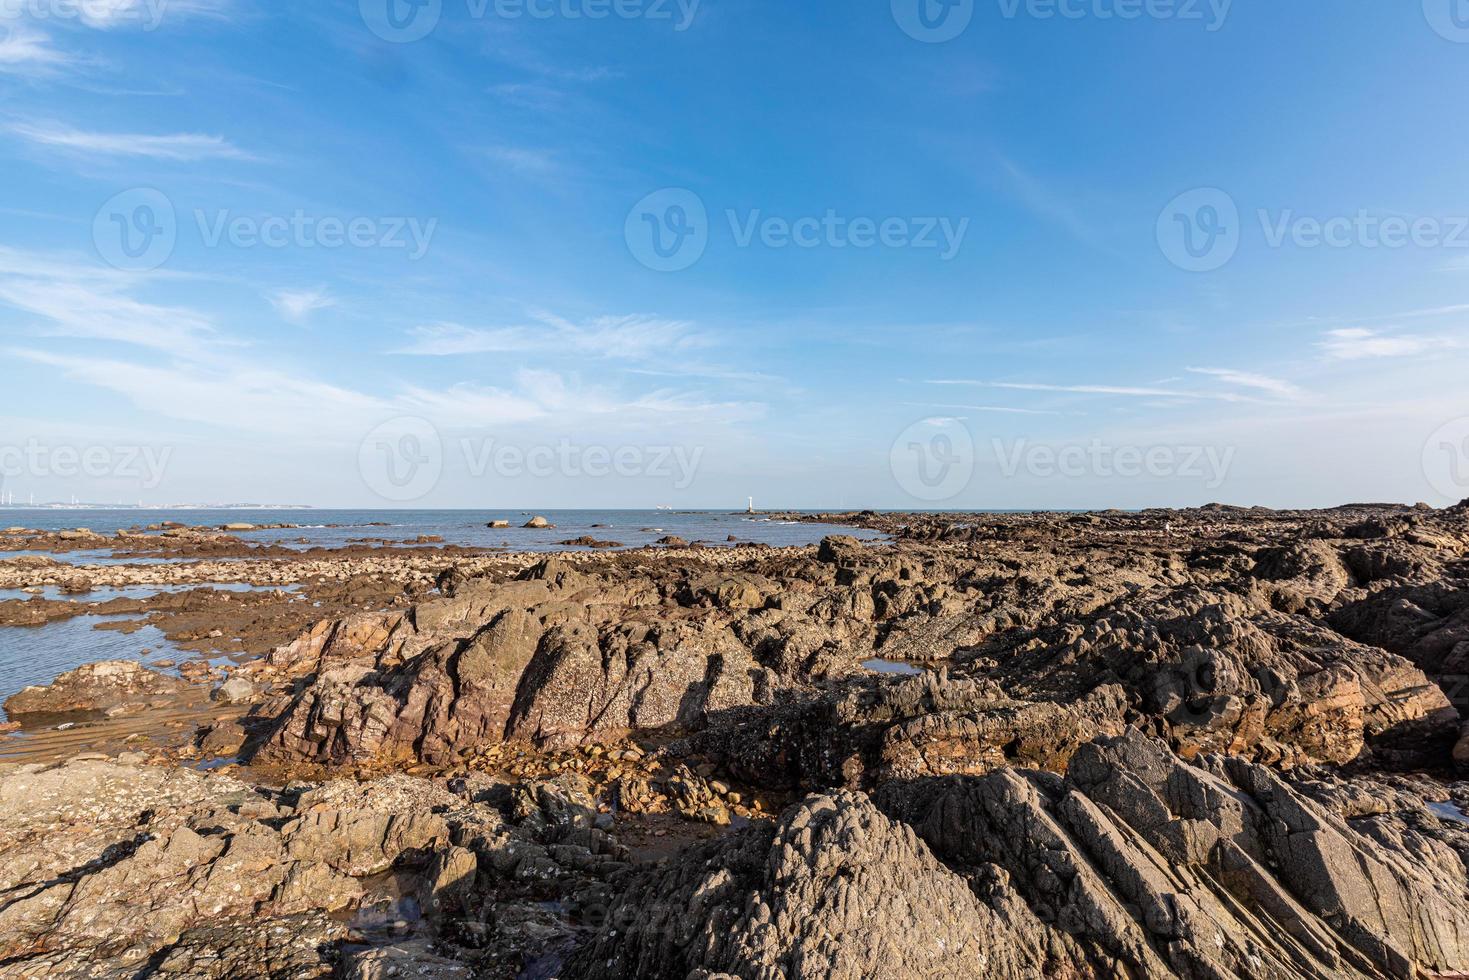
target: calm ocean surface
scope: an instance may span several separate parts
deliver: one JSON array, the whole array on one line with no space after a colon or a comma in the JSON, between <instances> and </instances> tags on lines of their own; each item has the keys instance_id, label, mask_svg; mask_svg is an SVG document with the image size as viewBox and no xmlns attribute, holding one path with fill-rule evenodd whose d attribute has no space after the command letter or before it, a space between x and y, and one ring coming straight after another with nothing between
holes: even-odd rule
<instances>
[{"instance_id":1,"label":"calm ocean surface","mask_svg":"<svg viewBox=\"0 0 1469 980\"><path fill-rule=\"evenodd\" d=\"M232 523L295 524L298 528L239 533L246 540L298 548L341 546L361 538L413 539L421 535L441 536L446 544L545 552L568 550L557 543L587 535L633 547L651 544L666 535L723 546L731 534L741 541L783 546L813 544L830 533L844 533L868 540L882 537L875 532L824 525L773 521L757 516L709 511L553 510L544 511L260 510L36 510L0 508L0 527L12 526L48 530L83 528L109 534L116 530L171 521L191 525L215 526ZM519 527L537 513L558 526L551 530L530 530ZM510 520L510 529L490 529L485 525L492 520Z\"/></svg>"}]
</instances>

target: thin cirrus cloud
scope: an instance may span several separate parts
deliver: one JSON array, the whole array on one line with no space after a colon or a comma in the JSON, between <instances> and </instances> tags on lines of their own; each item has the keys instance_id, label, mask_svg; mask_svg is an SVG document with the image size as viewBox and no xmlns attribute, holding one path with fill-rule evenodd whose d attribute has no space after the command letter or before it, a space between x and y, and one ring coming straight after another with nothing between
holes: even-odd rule
<instances>
[{"instance_id":1,"label":"thin cirrus cloud","mask_svg":"<svg viewBox=\"0 0 1469 980\"><path fill-rule=\"evenodd\" d=\"M33 3L11 3L9 13L0 7L0 14L7 14L8 19L18 20L28 14L35 18L66 25L78 25L99 30L138 28L151 31L160 28L168 21L202 17L228 21L235 12L237 0L80 0L80 2L43 4Z\"/></svg>"},{"instance_id":2,"label":"thin cirrus cloud","mask_svg":"<svg viewBox=\"0 0 1469 980\"><path fill-rule=\"evenodd\" d=\"M144 158L176 162L192 162L221 159L248 160L255 158L220 136L188 133L157 135L91 132L56 124L35 124L21 123L10 126L10 132L30 143L40 147L97 156Z\"/></svg>"},{"instance_id":3,"label":"thin cirrus cloud","mask_svg":"<svg viewBox=\"0 0 1469 980\"><path fill-rule=\"evenodd\" d=\"M1031 409L1003 406L938 403L925 403L907 402L907 407L913 407L968 411L985 413L1042 416L1056 416L1064 414L1058 411Z\"/></svg>"},{"instance_id":4,"label":"thin cirrus cloud","mask_svg":"<svg viewBox=\"0 0 1469 980\"><path fill-rule=\"evenodd\" d=\"M205 17L221 20L231 20L236 10L236 0L92 0L85 2L41 8L36 4L12 3L12 13L0 6L0 74L48 77L62 70L76 69L93 60L88 56L55 48L52 34L27 21L42 19L35 9L48 9L50 15L44 18L48 25L77 26L104 31L134 28L150 31L156 30L172 20Z\"/></svg>"},{"instance_id":5,"label":"thin cirrus cloud","mask_svg":"<svg viewBox=\"0 0 1469 980\"><path fill-rule=\"evenodd\" d=\"M367 393L258 364L190 361L141 363L21 348L0 353L59 371L70 382L112 391L148 414L225 429L271 436L289 436L303 442L359 438L385 418L407 414L425 417L444 429L471 430L551 421L571 427L597 417L615 419L619 426L638 424L667 427L674 431L693 423L725 423L759 417L762 405L704 402L662 391L626 399L601 388L580 386L553 372L518 371L513 389L461 383L440 390L408 385L392 395ZM302 419L314 419L308 431L303 431Z\"/></svg>"},{"instance_id":6,"label":"thin cirrus cloud","mask_svg":"<svg viewBox=\"0 0 1469 980\"><path fill-rule=\"evenodd\" d=\"M1217 400L1231 402L1246 402L1255 400L1247 396L1229 392L1208 392L1184 389L1083 384L1071 385L1040 383L996 382L966 379L938 379L924 382L931 385L970 386L1005 390L1099 395L1123 397L1162 398L1176 398L1192 400Z\"/></svg>"},{"instance_id":7,"label":"thin cirrus cloud","mask_svg":"<svg viewBox=\"0 0 1469 980\"><path fill-rule=\"evenodd\" d=\"M484 147L480 152L501 170L529 177L542 177L560 174L566 169L552 152L540 149L505 145L501 146Z\"/></svg>"},{"instance_id":8,"label":"thin cirrus cloud","mask_svg":"<svg viewBox=\"0 0 1469 980\"><path fill-rule=\"evenodd\" d=\"M235 9L235 0L107 0L102 3L93 2L80 4L81 18L88 26L102 30L139 25L154 29L167 19L174 18L210 17L217 19L229 19Z\"/></svg>"},{"instance_id":9,"label":"thin cirrus cloud","mask_svg":"<svg viewBox=\"0 0 1469 980\"><path fill-rule=\"evenodd\" d=\"M8 307L44 321L34 331L43 336L112 341L168 352L197 351L208 340L217 339L211 317L186 307L157 305L137 299L132 292L152 280L147 276L125 273L52 255L25 252L0 245L0 309Z\"/></svg>"},{"instance_id":10,"label":"thin cirrus cloud","mask_svg":"<svg viewBox=\"0 0 1469 980\"><path fill-rule=\"evenodd\" d=\"M159 305L138 299L133 293L168 275L126 273L59 257L0 247L0 309L18 311L38 323L29 329L33 338L99 340L125 344L153 352L153 359L142 361L26 345L2 353L56 371L72 383L114 392L147 414L234 430L276 435L301 431L301 418L317 419L311 439L359 436L386 417L408 413L425 415L441 426L466 428L543 422L558 425L597 418L650 427L733 422L761 417L764 404L719 401L665 388L626 393L577 381L552 371L518 370L513 385L504 388L465 383L438 389L406 383L394 393L364 392L241 358L239 342L219 332L210 316L184 307ZM610 318L581 328L542 314L542 320L553 334L576 333L585 350L628 352L687 335L687 329L633 318ZM335 301L323 290L282 291L271 297L287 315L306 315Z\"/></svg>"},{"instance_id":11,"label":"thin cirrus cloud","mask_svg":"<svg viewBox=\"0 0 1469 980\"><path fill-rule=\"evenodd\" d=\"M1215 378L1224 383L1260 391L1287 400L1296 401L1306 398L1306 392L1291 382L1261 374L1224 368L1202 368L1188 367L1187 371L1194 374Z\"/></svg>"},{"instance_id":12,"label":"thin cirrus cloud","mask_svg":"<svg viewBox=\"0 0 1469 980\"><path fill-rule=\"evenodd\" d=\"M279 290L269 297L271 304L284 319L297 324L305 323L313 313L338 306L336 299L330 296L325 289L309 289L307 290Z\"/></svg>"},{"instance_id":13,"label":"thin cirrus cloud","mask_svg":"<svg viewBox=\"0 0 1469 980\"><path fill-rule=\"evenodd\" d=\"M1394 334L1362 328L1348 328L1328 331L1318 345L1328 358L1336 360L1360 360L1378 358L1397 358L1417 356L1433 352L1460 349L1466 346L1463 340L1449 336L1414 334Z\"/></svg>"},{"instance_id":14,"label":"thin cirrus cloud","mask_svg":"<svg viewBox=\"0 0 1469 980\"><path fill-rule=\"evenodd\" d=\"M709 346L713 340L686 322L641 316L605 316L578 323L546 313L536 313L533 324L491 328L474 328L452 323L425 325L411 331L412 343L389 353L422 356L453 356L482 353L520 353L539 352L630 360L655 359L669 353Z\"/></svg>"},{"instance_id":15,"label":"thin cirrus cloud","mask_svg":"<svg viewBox=\"0 0 1469 980\"><path fill-rule=\"evenodd\" d=\"M17 74L43 74L66 63L66 57L51 45L51 40L48 34L21 24L13 24L8 27L0 27L0 73Z\"/></svg>"}]
</instances>

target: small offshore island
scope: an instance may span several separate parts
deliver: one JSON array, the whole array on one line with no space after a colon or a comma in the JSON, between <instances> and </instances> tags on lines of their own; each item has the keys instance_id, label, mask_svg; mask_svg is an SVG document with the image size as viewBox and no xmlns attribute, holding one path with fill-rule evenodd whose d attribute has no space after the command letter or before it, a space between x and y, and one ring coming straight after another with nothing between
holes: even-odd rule
<instances>
[{"instance_id":1,"label":"small offshore island","mask_svg":"<svg viewBox=\"0 0 1469 980\"><path fill-rule=\"evenodd\" d=\"M147 656L76 665L12 689L0 751L0 977L472 978L1421 977L1469 974L1469 736L1469 501L1449 509L1363 504L1312 512L1230 507L1079 514L786 514L771 519L841 527L811 546L681 540L624 548L602 530L561 541L549 522L503 533L551 535L560 553L379 536L331 547L251 543L247 526L0 532L0 626L150 632L168 645Z\"/></svg>"}]
</instances>

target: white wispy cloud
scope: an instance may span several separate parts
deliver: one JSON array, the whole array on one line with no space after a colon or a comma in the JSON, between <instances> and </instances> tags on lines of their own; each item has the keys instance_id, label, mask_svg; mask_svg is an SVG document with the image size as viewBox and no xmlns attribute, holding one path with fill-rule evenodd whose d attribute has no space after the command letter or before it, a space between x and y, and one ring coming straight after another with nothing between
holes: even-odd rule
<instances>
[{"instance_id":1,"label":"white wispy cloud","mask_svg":"<svg viewBox=\"0 0 1469 980\"><path fill-rule=\"evenodd\" d=\"M401 413L389 399L255 365L182 361L141 362L63 354L33 349L11 349L7 354L56 369L72 384L87 385L119 394L139 409L153 415L231 430L264 434L330 438L364 433L379 419Z\"/></svg>"},{"instance_id":2,"label":"white wispy cloud","mask_svg":"<svg viewBox=\"0 0 1469 980\"><path fill-rule=\"evenodd\" d=\"M0 246L0 306L8 306L41 319L34 330L41 335L113 341L172 352L196 350L216 332L209 316L185 307L159 305L138 300L132 293L159 276L127 273L84 262Z\"/></svg>"},{"instance_id":3,"label":"white wispy cloud","mask_svg":"<svg viewBox=\"0 0 1469 980\"><path fill-rule=\"evenodd\" d=\"M628 427L678 431L681 426L709 423L722 425L761 417L764 403L718 400L670 388L627 390L583 382L569 374L521 369L504 386L464 383L431 387L406 381L395 390L357 390L250 358L244 345L219 331L210 316L181 306L166 306L144 301L136 293L181 277L175 274L123 272L80 260L0 247L0 311L20 311L22 318L0 316L12 335L30 336L1 355L57 371L69 384L89 386L117 393L147 415L272 436L294 436L309 442L359 438L385 418L421 414L446 429L490 428L528 424L550 431L600 422L617 429ZM608 318L577 326L542 313L543 330L507 338L562 350L573 341L581 350L612 357L641 356L661 344L694 343L688 325L637 318ZM304 317L335 302L324 289L279 291L270 298L285 315ZM149 350L149 357L138 359L37 342L44 338L78 338L126 343Z\"/></svg>"},{"instance_id":4,"label":"white wispy cloud","mask_svg":"<svg viewBox=\"0 0 1469 980\"><path fill-rule=\"evenodd\" d=\"M324 288L303 290L279 290L269 297L271 304L283 318L294 323L304 323L312 313L337 306L337 300L330 296Z\"/></svg>"},{"instance_id":5,"label":"white wispy cloud","mask_svg":"<svg viewBox=\"0 0 1469 980\"><path fill-rule=\"evenodd\" d=\"M20 23L12 23L0 28L0 73L17 74L44 74L66 63L66 57L52 46L50 35Z\"/></svg>"},{"instance_id":6,"label":"white wispy cloud","mask_svg":"<svg viewBox=\"0 0 1469 980\"><path fill-rule=\"evenodd\" d=\"M57 124L40 124L18 123L9 127L11 132L34 145L77 153L104 156L136 157L179 162L190 162L212 159L249 160L252 156L220 136L188 133L161 135L89 132Z\"/></svg>"},{"instance_id":7,"label":"white wispy cloud","mask_svg":"<svg viewBox=\"0 0 1469 980\"><path fill-rule=\"evenodd\" d=\"M28 15L54 22L79 25L100 30L135 28L155 30L168 21L202 17L229 20L235 11L236 0L81 0L68 4L14 4L12 17L18 19Z\"/></svg>"},{"instance_id":8,"label":"white wispy cloud","mask_svg":"<svg viewBox=\"0 0 1469 980\"><path fill-rule=\"evenodd\" d=\"M1045 416L1056 416L1064 414L1058 411L1029 409L1004 406L937 403L925 403L909 402L904 404L910 407L929 408L969 411L985 413Z\"/></svg>"},{"instance_id":9,"label":"white wispy cloud","mask_svg":"<svg viewBox=\"0 0 1469 980\"><path fill-rule=\"evenodd\" d=\"M494 146L481 149L482 154L503 169L525 176L547 176L560 173L565 169L552 151L527 147L509 146Z\"/></svg>"},{"instance_id":10,"label":"white wispy cloud","mask_svg":"<svg viewBox=\"0 0 1469 980\"><path fill-rule=\"evenodd\" d=\"M1191 373L1216 378L1225 383L1261 391L1289 400L1299 400L1306 397L1306 392L1294 384L1284 380L1265 375L1224 368L1199 368L1192 367L1185 369Z\"/></svg>"},{"instance_id":11,"label":"white wispy cloud","mask_svg":"<svg viewBox=\"0 0 1469 980\"><path fill-rule=\"evenodd\" d=\"M669 391L623 397L609 390L581 385L555 372L518 371L510 388L463 383L443 388L408 386L394 393L369 393L247 362L178 360L143 363L19 348L0 353L58 370L70 383L88 385L118 393L145 413L240 432L328 441L361 437L384 419L402 415L423 416L445 430L486 430L539 422L569 428L599 419L610 419L620 429L645 425L672 428L699 423L727 423L759 418L765 408L759 404L706 402Z\"/></svg>"},{"instance_id":12,"label":"white wispy cloud","mask_svg":"<svg viewBox=\"0 0 1469 980\"><path fill-rule=\"evenodd\" d=\"M481 353L542 352L566 355L631 360L652 360L674 353L708 346L713 340L687 322L642 316L605 316L578 323L547 313L532 314L533 324L490 328L474 328L452 323L425 325L411 331L412 343L390 353L425 356L452 356Z\"/></svg>"},{"instance_id":13,"label":"white wispy cloud","mask_svg":"<svg viewBox=\"0 0 1469 980\"><path fill-rule=\"evenodd\" d=\"M1232 402L1242 402L1256 400L1245 396L1229 392L1213 392L1185 389L1085 384L1070 385L1038 383L995 382L967 379L938 379L924 382L935 385L972 386L1007 390L1102 395L1108 396L1157 398L1162 397L1195 400L1216 400Z\"/></svg>"},{"instance_id":14,"label":"white wispy cloud","mask_svg":"<svg viewBox=\"0 0 1469 980\"><path fill-rule=\"evenodd\" d=\"M1339 360L1359 360L1373 358L1396 358L1417 356L1439 351L1461 349L1467 345L1463 339L1450 336L1380 332L1364 328L1346 328L1328 331L1318 346L1329 358Z\"/></svg>"},{"instance_id":15,"label":"white wispy cloud","mask_svg":"<svg viewBox=\"0 0 1469 980\"><path fill-rule=\"evenodd\" d=\"M1004 156L996 156L999 168L1008 180L1019 202L1038 216L1060 227L1078 241L1092 247L1103 247L1101 237L1079 209L1063 194Z\"/></svg>"}]
</instances>

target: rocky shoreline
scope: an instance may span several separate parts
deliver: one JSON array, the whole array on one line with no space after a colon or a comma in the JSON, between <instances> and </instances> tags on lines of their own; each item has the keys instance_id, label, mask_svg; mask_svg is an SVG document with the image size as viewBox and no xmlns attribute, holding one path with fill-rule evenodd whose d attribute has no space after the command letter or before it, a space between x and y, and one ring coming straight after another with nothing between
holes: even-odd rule
<instances>
[{"instance_id":1,"label":"rocky shoreline","mask_svg":"<svg viewBox=\"0 0 1469 980\"><path fill-rule=\"evenodd\" d=\"M830 536L818 548L677 547L545 555L400 545L259 556L245 563L215 529L182 529L148 553L187 563L76 565L33 553L98 548L95 542L10 534L31 555L0 557L0 587L64 593L0 602L0 625L59 621L100 609L145 620L198 653L209 669L190 678L112 663L71 672L6 704L20 718L79 719L48 747L36 731L0 740L0 977L1426 977L1469 973L1469 510L1358 504L1322 512L1212 506L1188 512L782 515L886 533L883 543ZM86 588L183 585L184 591L83 602ZM252 583L266 591L222 593L207 584ZM32 743L31 757L5 753L4 742Z\"/></svg>"}]
</instances>

